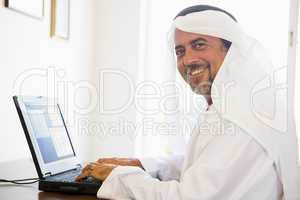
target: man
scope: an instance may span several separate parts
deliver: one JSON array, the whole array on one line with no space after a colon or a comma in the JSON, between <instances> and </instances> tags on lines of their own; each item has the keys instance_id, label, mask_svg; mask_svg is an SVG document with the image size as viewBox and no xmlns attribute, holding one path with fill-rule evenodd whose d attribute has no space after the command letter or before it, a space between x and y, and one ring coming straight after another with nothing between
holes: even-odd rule
<instances>
[{"instance_id":1,"label":"man","mask_svg":"<svg viewBox=\"0 0 300 200\"><path fill-rule=\"evenodd\" d=\"M300 170L297 163L297 145L295 133L293 127L287 131L278 125L285 120L265 122L263 117L257 114L256 110L265 113L273 109L272 102L273 96L268 94L260 96L253 92L256 85L269 76L272 72L272 66L263 54L263 50L257 41L248 36L242 31L234 17L226 11L215 7L203 5L186 8L175 17L172 28L172 46L176 56L178 70L184 79L196 93L204 96L207 101L208 108L193 131L187 151L184 157L162 158L156 160L140 159L120 159L116 158L100 159L96 162L86 166L77 180L90 176L104 181L97 195L102 198L117 199L131 199L154 200L158 199L229 200L249 200L258 199L263 200L300 199ZM203 123L208 127L218 125L215 129L203 128ZM284 113L281 108L278 115L282 117ZM281 105L280 100L276 103Z\"/></svg>"}]
</instances>

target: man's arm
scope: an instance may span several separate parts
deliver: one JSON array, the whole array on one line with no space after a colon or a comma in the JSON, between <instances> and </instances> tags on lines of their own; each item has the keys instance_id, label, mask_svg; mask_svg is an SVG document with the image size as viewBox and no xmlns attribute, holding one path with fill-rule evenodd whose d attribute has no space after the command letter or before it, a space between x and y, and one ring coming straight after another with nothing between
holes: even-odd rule
<instances>
[{"instance_id":1,"label":"man's arm","mask_svg":"<svg viewBox=\"0 0 300 200\"><path fill-rule=\"evenodd\" d=\"M97 162L90 163L84 167L80 175L76 177L76 181L80 181L86 177L91 176L97 179L101 180L105 180L107 176L111 173L112 170L118 166L129 166L136 167L140 168L145 171L153 177L163 181L174 180L179 180L182 166L184 157L180 155L165 157L155 158L143 158L139 159L133 158L106 158L98 159Z\"/></svg>"},{"instance_id":2,"label":"man's arm","mask_svg":"<svg viewBox=\"0 0 300 200\"><path fill-rule=\"evenodd\" d=\"M136 167L126 167L122 166L116 167L104 182L98 192L97 196L101 198L118 199L165 200L200 199L210 200L221 199L259 199L263 200L272 199L278 199L279 192L278 181L273 161L269 159L265 151L252 139L246 139L242 141L234 141L236 136L232 136L220 143L222 139L216 138L217 142L212 142L209 148L203 152L193 164L189 168L185 170L180 181L160 181L152 177L143 170ZM219 145L223 144L226 150L220 151ZM228 143L226 146L223 142Z\"/></svg>"},{"instance_id":3,"label":"man's arm","mask_svg":"<svg viewBox=\"0 0 300 200\"><path fill-rule=\"evenodd\" d=\"M141 158L139 159L142 165L146 172L150 174L153 178L157 178L162 181L176 180L179 181L180 176L184 159L184 155L174 155L166 157L150 158Z\"/></svg>"}]
</instances>

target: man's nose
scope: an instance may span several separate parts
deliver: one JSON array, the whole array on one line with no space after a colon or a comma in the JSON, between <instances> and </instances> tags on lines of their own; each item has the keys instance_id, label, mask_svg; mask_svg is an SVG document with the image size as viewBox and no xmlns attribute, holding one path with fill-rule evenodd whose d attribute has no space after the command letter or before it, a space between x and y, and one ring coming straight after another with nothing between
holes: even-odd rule
<instances>
[{"instance_id":1,"label":"man's nose","mask_svg":"<svg viewBox=\"0 0 300 200\"><path fill-rule=\"evenodd\" d=\"M194 51L193 53L193 50L186 50L185 54L183 58L183 63L185 66L191 64L193 64L199 62L199 54L197 57Z\"/></svg>"}]
</instances>

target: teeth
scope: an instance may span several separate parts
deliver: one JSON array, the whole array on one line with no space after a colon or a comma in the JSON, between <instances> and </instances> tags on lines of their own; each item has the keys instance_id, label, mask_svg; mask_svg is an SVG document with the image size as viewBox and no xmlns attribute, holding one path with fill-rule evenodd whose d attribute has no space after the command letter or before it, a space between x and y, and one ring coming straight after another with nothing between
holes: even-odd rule
<instances>
[{"instance_id":1,"label":"teeth","mask_svg":"<svg viewBox=\"0 0 300 200\"><path fill-rule=\"evenodd\" d=\"M199 74L205 70L202 68L201 69L197 69L191 72L191 75L195 75Z\"/></svg>"}]
</instances>

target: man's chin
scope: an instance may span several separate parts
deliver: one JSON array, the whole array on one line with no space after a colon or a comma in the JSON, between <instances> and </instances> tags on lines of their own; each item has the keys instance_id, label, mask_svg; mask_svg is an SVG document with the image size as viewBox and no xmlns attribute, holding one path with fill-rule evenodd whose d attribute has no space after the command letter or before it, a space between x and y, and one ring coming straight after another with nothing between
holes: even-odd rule
<instances>
[{"instance_id":1,"label":"man's chin","mask_svg":"<svg viewBox=\"0 0 300 200\"><path fill-rule=\"evenodd\" d=\"M193 87L191 86L192 91L197 94L200 95L205 96L203 97L207 96L210 96L210 88L209 86L205 87Z\"/></svg>"}]
</instances>

